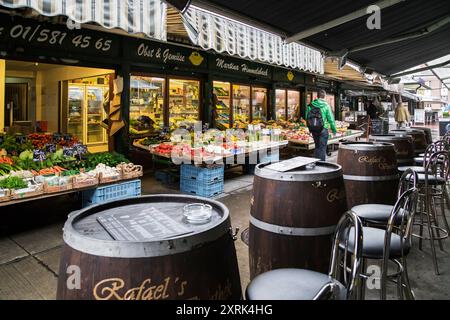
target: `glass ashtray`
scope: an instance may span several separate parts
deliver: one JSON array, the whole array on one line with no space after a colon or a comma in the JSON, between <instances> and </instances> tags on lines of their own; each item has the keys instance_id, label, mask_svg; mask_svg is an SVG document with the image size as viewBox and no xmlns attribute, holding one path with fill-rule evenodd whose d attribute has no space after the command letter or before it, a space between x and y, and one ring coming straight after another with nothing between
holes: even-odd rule
<instances>
[{"instance_id":1,"label":"glass ashtray","mask_svg":"<svg viewBox=\"0 0 450 320\"><path fill-rule=\"evenodd\" d=\"M185 219L190 223L193 224L202 224L207 223L211 221L212 213L212 206L208 204L198 203L192 203L194 204L189 204L184 206L183 210Z\"/></svg>"}]
</instances>

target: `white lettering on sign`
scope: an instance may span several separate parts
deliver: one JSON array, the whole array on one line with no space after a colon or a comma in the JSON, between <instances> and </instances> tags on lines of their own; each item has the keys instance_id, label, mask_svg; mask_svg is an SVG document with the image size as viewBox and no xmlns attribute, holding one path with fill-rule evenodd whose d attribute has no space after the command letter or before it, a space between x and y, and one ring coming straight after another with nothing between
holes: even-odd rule
<instances>
[{"instance_id":1,"label":"white lettering on sign","mask_svg":"<svg viewBox=\"0 0 450 320\"><path fill-rule=\"evenodd\" d=\"M224 59L218 58L216 60L216 65L218 68L230 70L236 71L240 71L240 69L239 65L237 65L231 62L230 63L226 63Z\"/></svg>"},{"instance_id":2,"label":"white lettering on sign","mask_svg":"<svg viewBox=\"0 0 450 320\"><path fill-rule=\"evenodd\" d=\"M248 67L246 64L242 64L241 68L243 72L256 75L268 76L269 74L269 70L267 69L263 69L262 67L252 68Z\"/></svg>"},{"instance_id":3,"label":"white lettering on sign","mask_svg":"<svg viewBox=\"0 0 450 320\"><path fill-rule=\"evenodd\" d=\"M137 51L137 55L141 57L158 59L163 61L164 63L173 62L179 62L184 63L186 60L186 56L185 56L179 52L174 53L169 50L171 49L156 48L158 49L151 49L147 44L143 43L138 47Z\"/></svg>"},{"instance_id":4,"label":"white lettering on sign","mask_svg":"<svg viewBox=\"0 0 450 320\"><path fill-rule=\"evenodd\" d=\"M95 48L96 50L106 52L111 50L113 44L113 40L103 38L95 39L91 36L84 36L80 34L74 34L70 40L69 33L58 30L54 30L45 28L41 25L33 26L35 27L18 24L11 27L9 31L9 37L13 39L20 39L31 43L33 41L37 43L58 46L62 46L66 43L66 39L69 39L71 45L76 48L87 49ZM3 26L0 30L0 36L5 29Z\"/></svg>"},{"instance_id":5,"label":"white lettering on sign","mask_svg":"<svg viewBox=\"0 0 450 320\"><path fill-rule=\"evenodd\" d=\"M234 71L241 72L254 75L267 76L269 76L269 70L268 68L264 69L263 67L250 68L246 63L239 65L232 62L225 62L225 60L221 58L217 58L216 61L216 66L221 69L229 70Z\"/></svg>"}]
</instances>

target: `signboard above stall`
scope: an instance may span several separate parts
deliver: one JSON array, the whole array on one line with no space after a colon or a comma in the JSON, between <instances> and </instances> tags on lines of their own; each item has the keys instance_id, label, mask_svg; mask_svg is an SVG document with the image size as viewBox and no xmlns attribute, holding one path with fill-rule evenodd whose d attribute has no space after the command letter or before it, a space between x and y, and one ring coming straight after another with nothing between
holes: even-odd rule
<instances>
[{"instance_id":1,"label":"signboard above stall","mask_svg":"<svg viewBox=\"0 0 450 320\"><path fill-rule=\"evenodd\" d=\"M310 87L314 87L319 89L323 89L328 92L337 92L337 82L335 81L319 77L314 75L309 75L308 73L305 78L305 84Z\"/></svg>"},{"instance_id":2,"label":"signboard above stall","mask_svg":"<svg viewBox=\"0 0 450 320\"><path fill-rule=\"evenodd\" d=\"M282 68L275 68L273 72L273 80L277 82L287 83L294 84L304 84L305 82L305 74L294 70Z\"/></svg>"},{"instance_id":3,"label":"signboard above stall","mask_svg":"<svg viewBox=\"0 0 450 320\"><path fill-rule=\"evenodd\" d=\"M25 19L15 16L0 14L1 23L0 26L0 44L1 48L11 55L18 54L31 54L44 56L48 58L53 56L69 58L75 54L86 56L100 56L106 58L115 58L119 56L120 52L120 37L110 34L98 32L92 30L82 29L76 26L43 22L32 19Z\"/></svg>"},{"instance_id":4,"label":"signboard above stall","mask_svg":"<svg viewBox=\"0 0 450 320\"><path fill-rule=\"evenodd\" d=\"M273 69L270 65L261 64L249 61L226 56L218 55L210 55L210 69L220 74L224 73L237 75L249 77L261 78L270 80L272 77L272 73Z\"/></svg>"},{"instance_id":5,"label":"signboard above stall","mask_svg":"<svg viewBox=\"0 0 450 320\"><path fill-rule=\"evenodd\" d=\"M168 44L144 40L139 40L129 39L130 47L130 59L135 62L164 65L173 65L191 68L206 69L208 65L207 62L207 54L188 47L176 46Z\"/></svg>"}]
</instances>

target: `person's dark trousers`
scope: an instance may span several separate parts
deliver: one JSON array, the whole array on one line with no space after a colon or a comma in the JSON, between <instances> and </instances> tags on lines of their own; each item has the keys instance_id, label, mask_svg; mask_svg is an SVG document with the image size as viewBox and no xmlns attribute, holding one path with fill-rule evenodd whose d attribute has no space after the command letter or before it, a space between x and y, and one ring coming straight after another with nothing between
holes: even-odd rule
<instances>
[{"instance_id":1,"label":"person's dark trousers","mask_svg":"<svg viewBox=\"0 0 450 320\"><path fill-rule=\"evenodd\" d=\"M314 156L316 158L318 158L324 161L326 160L327 148L329 135L328 131L329 130L324 128L320 133L313 133L313 137L315 145L315 149Z\"/></svg>"}]
</instances>

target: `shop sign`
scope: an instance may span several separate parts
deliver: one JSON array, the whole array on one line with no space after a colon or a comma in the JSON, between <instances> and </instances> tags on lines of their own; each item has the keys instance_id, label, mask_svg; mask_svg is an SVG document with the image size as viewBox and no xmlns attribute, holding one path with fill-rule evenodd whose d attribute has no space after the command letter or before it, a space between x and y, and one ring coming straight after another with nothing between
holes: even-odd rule
<instances>
[{"instance_id":1,"label":"shop sign","mask_svg":"<svg viewBox=\"0 0 450 320\"><path fill-rule=\"evenodd\" d=\"M273 80L275 81L289 83L302 84L305 82L304 75L303 73L292 70L281 68L276 68L274 69Z\"/></svg>"},{"instance_id":2,"label":"shop sign","mask_svg":"<svg viewBox=\"0 0 450 320\"><path fill-rule=\"evenodd\" d=\"M306 83L307 85L323 89L329 92L333 92L336 91L337 87L337 83L336 82L331 80L309 75L306 78Z\"/></svg>"},{"instance_id":3,"label":"shop sign","mask_svg":"<svg viewBox=\"0 0 450 320\"><path fill-rule=\"evenodd\" d=\"M244 60L242 60L224 56L212 56L210 62L211 60L211 69L213 69L222 72L237 74L254 77L261 78L272 78L272 67L265 65Z\"/></svg>"},{"instance_id":4,"label":"shop sign","mask_svg":"<svg viewBox=\"0 0 450 320\"><path fill-rule=\"evenodd\" d=\"M119 37L109 34L83 29L69 29L66 25L41 22L35 20L16 17L11 17L8 15L0 15L0 43L4 43L3 47L13 47L17 52L17 48L22 47L24 51L31 48L35 50L43 51L61 56L68 56L72 53L79 53L85 55L102 56L115 57L119 55L120 41Z\"/></svg>"},{"instance_id":5,"label":"shop sign","mask_svg":"<svg viewBox=\"0 0 450 320\"><path fill-rule=\"evenodd\" d=\"M192 49L148 41L135 41L132 46L132 55L131 59L137 61L148 63L155 63L167 65L179 65L187 67L206 68L207 64L206 54Z\"/></svg>"}]
</instances>

